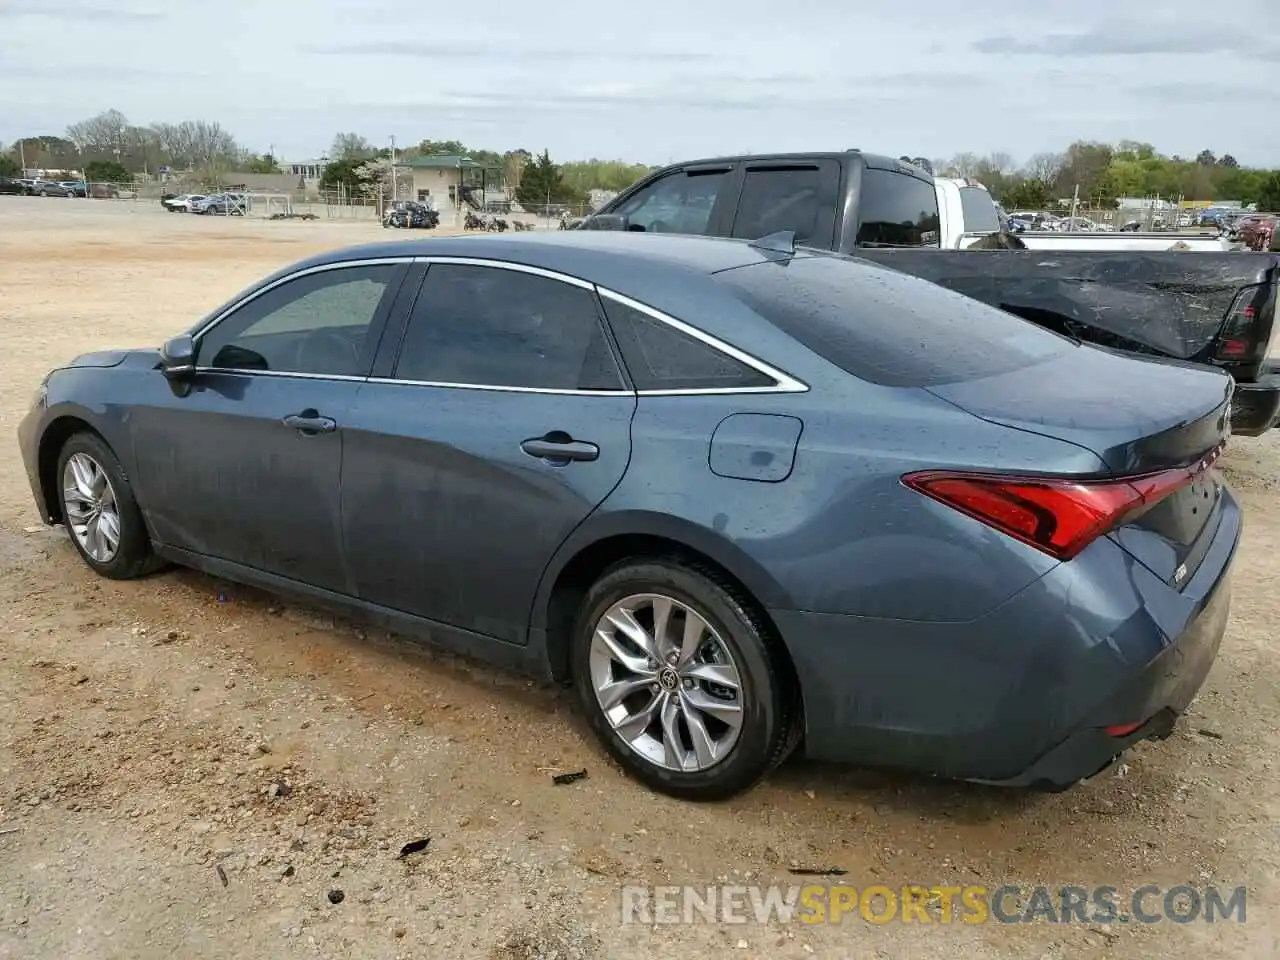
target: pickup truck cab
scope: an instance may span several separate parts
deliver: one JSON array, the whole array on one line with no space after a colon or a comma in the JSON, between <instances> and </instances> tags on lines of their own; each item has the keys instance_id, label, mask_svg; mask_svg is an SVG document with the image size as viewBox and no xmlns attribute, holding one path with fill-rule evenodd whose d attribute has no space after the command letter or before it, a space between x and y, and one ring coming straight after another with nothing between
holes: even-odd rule
<instances>
[{"instance_id":1,"label":"pickup truck cab","mask_svg":"<svg viewBox=\"0 0 1280 960\"><path fill-rule=\"evenodd\" d=\"M773 234L788 233L793 243L868 259L939 284L1078 339L1124 351L1215 366L1230 373L1236 381L1231 427L1237 434L1258 435L1270 429L1280 416L1280 326L1276 322L1280 260L1268 253L1168 250L1180 237L1162 234L1163 248L1151 250L1111 247L1141 234L1082 234L1081 244L1108 244L1101 249L1071 245L1044 249L955 249L944 239L942 203L935 179L922 169L892 157L845 151L723 157L676 164L649 174L582 222L578 228L710 235L757 240ZM962 219L966 198L972 204L981 196L958 197Z\"/></svg>"}]
</instances>

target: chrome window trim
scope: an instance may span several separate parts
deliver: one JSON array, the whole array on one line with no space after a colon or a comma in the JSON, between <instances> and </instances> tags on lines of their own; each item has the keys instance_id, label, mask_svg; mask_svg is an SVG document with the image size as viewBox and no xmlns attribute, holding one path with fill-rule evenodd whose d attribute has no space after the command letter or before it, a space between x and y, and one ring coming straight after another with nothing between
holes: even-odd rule
<instances>
[{"instance_id":1,"label":"chrome window trim","mask_svg":"<svg viewBox=\"0 0 1280 960\"><path fill-rule=\"evenodd\" d=\"M702 330L630 297L597 285L599 295L636 310L693 338L774 380L774 385L757 387L720 387L642 390L637 392L639 396L669 396L798 393L808 392L809 388L807 384L758 358L737 348Z\"/></svg>"},{"instance_id":2,"label":"chrome window trim","mask_svg":"<svg viewBox=\"0 0 1280 960\"><path fill-rule=\"evenodd\" d=\"M232 314L260 297L286 283L311 275L341 269L382 265L396 265L412 263L416 258L405 255L402 256L339 261L317 265L299 270L280 278L233 303L191 334L193 341L197 342L211 330ZM262 371L247 371L256 373Z\"/></svg>"},{"instance_id":3,"label":"chrome window trim","mask_svg":"<svg viewBox=\"0 0 1280 960\"><path fill-rule=\"evenodd\" d=\"M502 260L476 257L443 255L424 255L413 258L415 262L431 264L435 263L497 268L541 277L565 283L591 292L595 292L595 284L575 276L544 268Z\"/></svg>"},{"instance_id":4,"label":"chrome window trim","mask_svg":"<svg viewBox=\"0 0 1280 960\"><path fill-rule=\"evenodd\" d=\"M636 392L630 389L612 390L591 390L527 387L483 384L474 384L390 378L369 377L367 382L391 385L443 388L496 392L508 392L526 394L539 394L569 396L602 397L636 397Z\"/></svg>"},{"instance_id":5,"label":"chrome window trim","mask_svg":"<svg viewBox=\"0 0 1280 960\"><path fill-rule=\"evenodd\" d=\"M697 340L774 380L774 385L757 387L719 387L642 390L583 390L414 380L410 379L318 374L286 371L212 367L196 365L195 372L353 382L545 395L596 397L677 396L795 393L809 392L807 384L758 358L729 344L710 334L631 297L575 276L536 266L490 258L444 255L397 256L332 262L302 269L279 279L230 305L191 336L196 342L237 310L285 283L313 274L346 268L413 263L466 265L509 270L569 284L632 308Z\"/></svg>"},{"instance_id":6,"label":"chrome window trim","mask_svg":"<svg viewBox=\"0 0 1280 960\"><path fill-rule=\"evenodd\" d=\"M197 374L223 374L243 376L258 376L280 378L292 378L310 380L354 382L366 382L371 378L364 376L321 374L274 370L260 370L237 368L223 368L203 366L196 366L193 371Z\"/></svg>"}]
</instances>

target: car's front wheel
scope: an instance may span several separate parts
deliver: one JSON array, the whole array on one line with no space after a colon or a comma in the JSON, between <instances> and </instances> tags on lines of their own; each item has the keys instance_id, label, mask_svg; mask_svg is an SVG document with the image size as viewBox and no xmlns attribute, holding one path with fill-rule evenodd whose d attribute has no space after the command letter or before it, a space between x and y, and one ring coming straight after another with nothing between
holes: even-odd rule
<instances>
[{"instance_id":1,"label":"car's front wheel","mask_svg":"<svg viewBox=\"0 0 1280 960\"><path fill-rule=\"evenodd\" d=\"M57 477L60 485L63 520L74 546L84 560L95 572L113 579L133 579L158 569L159 563L153 552L143 519L130 485L116 457L108 445L95 434L83 432L74 435L65 443L59 456Z\"/></svg>"},{"instance_id":2,"label":"car's front wheel","mask_svg":"<svg viewBox=\"0 0 1280 960\"><path fill-rule=\"evenodd\" d=\"M746 790L786 758L796 744L799 727L796 694L765 623L747 598L713 571L675 559L647 559L617 563L594 584L581 605L574 632L572 653L575 682L590 725L611 755L632 774L656 790L689 800L720 800Z\"/></svg>"}]
</instances>

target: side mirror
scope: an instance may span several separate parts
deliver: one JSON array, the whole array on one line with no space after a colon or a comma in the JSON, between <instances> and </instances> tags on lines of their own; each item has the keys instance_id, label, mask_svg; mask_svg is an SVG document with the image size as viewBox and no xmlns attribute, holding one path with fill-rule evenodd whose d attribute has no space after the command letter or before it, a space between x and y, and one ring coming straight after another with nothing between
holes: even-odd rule
<instances>
[{"instance_id":1,"label":"side mirror","mask_svg":"<svg viewBox=\"0 0 1280 960\"><path fill-rule=\"evenodd\" d=\"M160 352L160 369L164 376L170 380L187 379L195 372L196 348L193 338L188 335L182 335L171 339L162 346Z\"/></svg>"},{"instance_id":2,"label":"side mirror","mask_svg":"<svg viewBox=\"0 0 1280 960\"><path fill-rule=\"evenodd\" d=\"M601 213L589 216L581 222L579 229L591 230L624 231L630 229L629 219L626 215Z\"/></svg>"}]
</instances>

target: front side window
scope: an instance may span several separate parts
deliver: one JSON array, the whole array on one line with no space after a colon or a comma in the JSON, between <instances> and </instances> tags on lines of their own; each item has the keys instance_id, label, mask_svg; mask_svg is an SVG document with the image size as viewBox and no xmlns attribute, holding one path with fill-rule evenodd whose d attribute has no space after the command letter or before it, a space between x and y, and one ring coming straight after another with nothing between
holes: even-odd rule
<instances>
[{"instance_id":1,"label":"front side window","mask_svg":"<svg viewBox=\"0 0 1280 960\"><path fill-rule=\"evenodd\" d=\"M552 278L504 268L463 264L435 263L430 266L411 318L394 375L396 379L442 384L536 389L586 391L623 389L620 372L604 334L593 291Z\"/></svg>"},{"instance_id":2,"label":"front side window","mask_svg":"<svg viewBox=\"0 0 1280 960\"><path fill-rule=\"evenodd\" d=\"M940 246L940 217L936 189L932 182L908 174L868 167L864 170L859 201L860 220L856 243L860 246L903 247Z\"/></svg>"},{"instance_id":3,"label":"front side window","mask_svg":"<svg viewBox=\"0 0 1280 960\"><path fill-rule=\"evenodd\" d=\"M232 312L201 338L198 349L199 364L211 368L270 371L335 376L362 376L367 373L370 329L400 267L394 263L328 269L293 279L271 289Z\"/></svg>"},{"instance_id":4,"label":"front side window","mask_svg":"<svg viewBox=\"0 0 1280 960\"><path fill-rule=\"evenodd\" d=\"M708 232L715 203L728 178L728 169L694 173L679 172L668 175L641 189L611 212L628 217L628 229L649 232L700 235Z\"/></svg>"}]
</instances>

